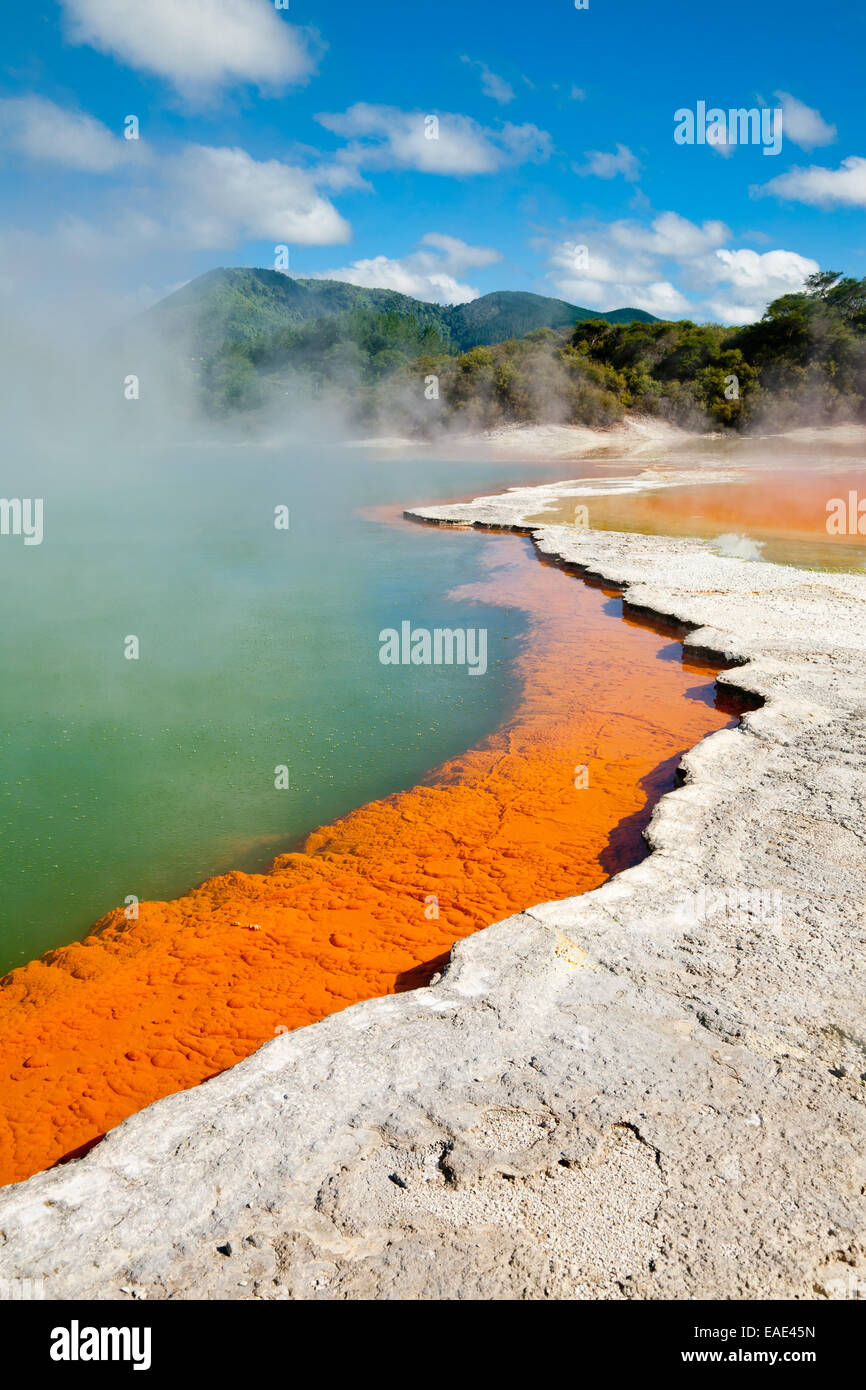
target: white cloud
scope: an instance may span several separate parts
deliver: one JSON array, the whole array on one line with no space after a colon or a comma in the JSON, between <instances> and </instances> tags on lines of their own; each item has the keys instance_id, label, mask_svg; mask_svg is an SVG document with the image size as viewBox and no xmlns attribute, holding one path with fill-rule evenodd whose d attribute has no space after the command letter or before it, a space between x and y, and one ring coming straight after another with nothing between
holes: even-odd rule
<instances>
[{"instance_id":1,"label":"white cloud","mask_svg":"<svg viewBox=\"0 0 866 1390\"><path fill-rule=\"evenodd\" d=\"M655 257L620 251L609 243L616 238L607 236L604 252L599 250L601 235L597 229L588 240L592 243L565 241L554 247L550 255L551 275L557 294L571 302L602 311L622 307L637 307L662 317L686 316L690 309L689 301L661 274ZM618 229L615 223L606 234Z\"/></svg>"},{"instance_id":2,"label":"white cloud","mask_svg":"<svg viewBox=\"0 0 866 1390\"><path fill-rule=\"evenodd\" d=\"M63 216L49 232L58 254L69 266L111 265L118 261L128 268L131 261L199 250L230 250L244 240L259 240L278 245L332 245L349 241L352 229L329 200L319 193L309 172L274 160L257 162L244 149L187 145L171 156L140 166L145 178L124 183L122 192L113 188L99 202L92 200L89 217Z\"/></svg>"},{"instance_id":3,"label":"white cloud","mask_svg":"<svg viewBox=\"0 0 866 1390\"><path fill-rule=\"evenodd\" d=\"M319 194L309 173L274 160L256 161L244 149L189 145L168 164L169 217L197 248L230 246L243 237L304 245L325 245L348 241L352 230L330 201Z\"/></svg>"},{"instance_id":4,"label":"white cloud","mask_svg":"<svg viewBox=\"0 0 866 1390\"><path fill-rule=\"evenodd\" d=\"M492 248L471 246L457 238L437 233L428 233L421 239L416 250L402 258L390 258L383 255L354 262L349 266L318 273L314 278L343 280L362 287L391 289L424 301L445 304L465 303L480 296L480 290L455 278L471 267L484 267L502 260L501 253Z\"/></svg>"},{"instance_id":5,"label":"white cloud","mask_svg":"<svg viewBox=\"0 0 866 1390\"><path fill-rule=\"evenodd\" d=\"M481 76L483 94L501 104L506 104L514 100L515 94L513 89L507 81L489 69L484 62L470 59L467 55L463 55L461 61L479 69Z\"/></svg>"},{"instance_id":6,"label":"white cloud","mask_svg":"<svg viewBox=\"0 0 866 1390\"><path fill-rule=\"evenodd\" d=\"M354 142L336 154L337 160L356 167L407 168L443 175L466 175L491 173L507 165L546 159L551 151L551 136L530 124L518 126L507 123L498 131L484 127L471 118L459 114L412 112L392 107L357 103L343 113L322 113L315 118L327 129Z\"/></svg>"},{"instance_id":7,"label":"white cloud","mask_svg":"<svg viewBox=\"0 0 866 1390\"><path fill-rule=\"evenodd\" d=\"M590 175L606 179L611 179L621 174L629 181L635 181L639 175L640 164L636 157L627 146L617 143L616 153L597 151L586 151L587 165L573 165L575 172L582 176Z\"/></svg>"},{"instance_id":8,"label":"white cloud","mask_svg":"<svg viewBox=\"0 0 866 1390\"><path fill-rule=\"evenodd\" d=\"M729 229L721 221L707 221L699 226L671 211L655 218L649 227L630 221L588 225L579 239L557 243L549 252L550 274L556 293L573 302L601 311L626 306L641 308L662 318L692 317L734 324L759 318L770 301L781 294L801 289L807 276L818 269L817 263L792 251L779 249L760 253L748 248L733 249L722 244L732 238Z\"/></svg>"},{"instance_id":9,"label":"white cloud","mask_svg":"<svg viewBox=\"0 0 866 1390\"><path fill-rule=\"evenodd\" d=\"M731 158L739 147L737 143L731 142L726 138L713 141L709 146L712 151L725 159Z\"/></svg>"},{"instance_id":10,"label":"white cloud","mask_svg":"<svg viewBox=\"0 0 866 1390\"><path fill-rule=\"evenodd\" d=\"M68 36L74 43L90 45L132 67L154 73L166 79L186 96L199 96L222 86L250 83L276 87L305 80L315 66L303 34L280 18L271 0L208 0L206 5L187 0L61 0L66 14Z\"/></svg>"},{"instance_id":11,"label":"white cloud","mask_svg":"<svg viewBox=\"0 0 866 1390\"><path fill-rule=\"evenodd\" d=\"M649 228L637 223L623 221L612 224L611 233L617 244L627 249L646 252L656 257L691 257L700 255L723 244L732 234L722 221L708 220L699 226L674 212L665 212L656 217Z\"/></svg>"},{"instance_id":12,"label":"white cloud","mask_svg":"<svg viewBox=\"0 0 866 1390\"><path fill-rule=\"evenodd\" d=\"M690 311L689 303L670 281L662 279L637 279L629 265L594 256L585 270L576 268L569 256L573 248L565 243L550 259L554 268L552 276L557 295L572 303L602 312L624 307L636 307L663 318L686 317Z\"/></svg>"},{"instance_id":13,"label":"white cloud","mask_svg":"<svg viewBox=\"0 0 866 1390\"><path fill-rule=\"evenodd\" d=\"M731 250L721 248L715 252L717 260L723 269L719 271L719 278L743 290L757 290L760 294L769 293L773 295L800 289L808 275L817 267L815 262L796 253L783 250L777 250L761 253L748 249Z\"/></svg>"},{"instance_id":14,"label":"white cloud","mask_svg":"<svg viewBox=\"0 0 866 1390\"><path fill-rule=\"evenodd\" d=\"M493 248L470 245L460 239L444 234L430 232L421 237L421 246L431 246L445 257L449 269L458 274L469 268L482 268L499 262L503 259L502 253Z\"/></svg>"},{"instance_id":15,"label":"white cloud","mask_svg":"<svg viewBox=\"0 0 866 1390\"><path fill-rule=\"evenodd\" d=\"M783 136L806 150L833 143L837 137L837 127L826 122L817 110L809 107L789 93L777 90L774 95L780 101L783 114L782 124Z\"/></svg>"},{"instance_id":16,"label":"white cloud","mask_svg":"<svg viewBox=\"0 0 866 1390\"><path fill-rule=\"evenodd\" d=\"M116 168L126 156L137 153L136 142L123 140L94 118L82 112L64 108L47 99L32 95L0 100L0 138L6 150L12 150L34 161L51 163L82 172L104 173Z\"/></svg>"},{"instance_id":17,"label":"white cloud","mask_svg":"<svg viewBox=\"0 0 866 1390\"><path fill-rule=\"evenodd\" d=\"M850 156L836 169L815 166L794 169L771 180L767 184L752 190L756 196L771 194L784 200L797 201L822 208L841 207L866 207L866 157Z\"/></svg>"},{"instance_id":18,"label":"white cloud","mask_svg":"<svg viewBox=\"0 0 866 1390\"><path fill-rule=\"evenodd\" d=\"M36 227L0 229L0 260L9 270L0 272L0 297L27 306L40 302L53 314L87 303L86 328L118 322L140 308L139 297L150 298L145 285L174 283L189 266L190 253L205 249L227 254L222 263L231 264L233 248L248 240L265 242L264 264L270 264L273 246L330 245L349 241L352 229L328 200L320 195L310 172L272 160L259 162L242 149L186 145L174 153L138 164L121 186L97 184L85 217L60 213L53 222L47 218Z\"/></svg>"},{"instance_id":19,"label":"white cloud","mask_svg":"<svg viewBox=\"0 0 866 1390\"><path fill-rule=\"evenodd\" d=\"M333 159L321 162L313 167L311 171L317 186L338 194L350 188L369 192L374 191L371 183L362 176L356 165Z\"/></svg>"},{"instance_id":20,"label":"white cloud","mask_svg":"<svg viewBox=\"0 0 866 1390\"><path fill-rule=\"evenodd\" d=\"M411 256L401 260L380 256L356 261L349 266L330 270L317 274L315 278L339 280L363 287L389 289L424 301L445 304L467 303L480 295L478 288L461 283L447 273L419 271L413 268Z\"/></svg>"},{"instance_id":21,"label":"white cloud","mask_svg":"<svg viewBox=\"0 0 866 1390\"><path fill-rule=\"evenodd\" d=\"M735 298L711 297L706 305L721 322L733 324L755 320L761 316L768 303L783 294L801 291L807 277L819 269L818 263L791 251L777 250L761 253L745 248L735 250L717 249L715 259L700 270L706 284L729 285Z\"/></svg>"},{"instance_id":22,"label":"white cloud","mask_svg":"<svg viewBox=\"0 0 866 1390\"><path fill-rule=\"evenodd\" d=\"M505 152L503 163L521 164L527 162L540 163L549 158L553 147L550 135L533 124L527 123L518 126L506 122L499 133L493 133L495 138L500 141Z\"/></svg>"}]
</instances>

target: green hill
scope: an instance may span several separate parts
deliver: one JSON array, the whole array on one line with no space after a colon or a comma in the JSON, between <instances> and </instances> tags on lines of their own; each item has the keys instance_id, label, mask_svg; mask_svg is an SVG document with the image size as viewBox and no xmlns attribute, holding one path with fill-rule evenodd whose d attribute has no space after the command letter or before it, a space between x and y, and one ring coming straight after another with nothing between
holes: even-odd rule
<instances>
[{"instance_id":1,"label":"green hill","mask_svg":"<svg viewBox=\"0 0 866 1390\"><path fill-rule=\"evenodd\" d=\"M513 338L519 338L536 329L546 327L554 329L570 327L584 321L602 319L612 323L643 322L658 322L653 316L638 309L624 308L602 314L556 299L525 292L500 291L488 294L468 303L444 310L444 314L458 347L463 350L480 345L490 345Z\"/></svg>"},{"instance_id":2,"label":"green hill","mask_svg":"<svg viewBox=\"0 0 866 1390\"><path fill-rule=\"evenodd\" d=\"M458 306L436 306L390 290L363 288L339 281L295 278L274 270L243 268L221 268L207 272L163 300L141 317L143 322L153 324L173 338L186 338L195 354L209 354L226 342L252 342L283 328L359 311L396 315L436 329L442 340L461 351L518 337L539 328L565 328L590 319L604 319L611 323L658 322L652 316L638 309L619 309L603 314L548 297L523 292L499 291Z\"/></svg>"},{"instance_id":3,"label":"green hill","mask_svg":"<svg viewBox=\"0 0 866 1390\"><path fill-rule=\"evenodd\" d=\"M189 336L190 345L199 353L212 352L227 341L252 341L279 329L362 309L408 317L442 328L440 308L390 290L363 288L337 281L295 279L275 270L239 268L218 268L204 274L152 307L142 318L173 337Z\"/></svg>"}]
</instances>

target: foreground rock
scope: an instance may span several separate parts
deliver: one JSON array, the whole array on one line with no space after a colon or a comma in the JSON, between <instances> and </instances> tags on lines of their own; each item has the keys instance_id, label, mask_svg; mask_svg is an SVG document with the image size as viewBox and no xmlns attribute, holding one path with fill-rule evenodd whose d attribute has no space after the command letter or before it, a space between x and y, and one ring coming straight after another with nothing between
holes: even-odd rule
<instances>
[{"instance_id":1,"label":"foreground rock","mask_svg":"<svg viewBox=\"0 0 866 1390\"><path fill-rule=\"evenodd\" d=\"M866 1293L866 1239L862 1212L866 1046L863 1023L866 868L866 578L805 572L716 556L698 542L577 531L556 525L534 532L539 548L622 586L634 607L671 616L692 630L686 644L743 663L721 679L766 699L738 728L714 734L685 757L685 785L659 802L648 831L654 854L592 894L535 908L460 943L444 976L428 990L364 1003L278 1039L210 1083L161 1101L122 1124L86 1158L10 1189L0 1197L0 1279L44 1278L47 1297L572 1298L843 1297ZM417 513L418 519L521 525L520 507L496 499Z\"/></svg>"}]
</instances>

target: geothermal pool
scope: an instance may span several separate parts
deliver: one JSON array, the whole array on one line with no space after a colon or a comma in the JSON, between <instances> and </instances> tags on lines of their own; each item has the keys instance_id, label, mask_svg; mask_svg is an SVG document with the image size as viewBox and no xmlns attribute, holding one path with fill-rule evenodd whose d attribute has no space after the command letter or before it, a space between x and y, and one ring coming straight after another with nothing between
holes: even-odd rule
<instances>
[{"instance_id":1,"label":"geothermal pool","mask_svg":"<svg viewBox=\"0 0 866 1390\"><path fill-rule=\"evenodd\" d=\"M819 457L703 442L670 456L528 463L328 448L194 448L115 459L100 488L84 462L46 480L43 545L0 547L2 574L15 598L2 634L5 759L2 966L16 967L0 986L0 1181L13 1181L84 1150L132 1111L232 1065L279 1032L315 1021L356 1001L424 984L443 963L454 940L535 903L589 890L645 853L640 833L684 750L737 716L716 694L713 669L685 660L675 633L624 617L617 595L539 559L527 538L420 526L401 520L401 505L492 492L517 483L649 475L665 487L590 499L590 525L720 538L793 563L859 568L863 547L859 533L829 537L826 504L862 477L862 460L832 452ZM565 492L538 520L570 520L574 507ZM445 640L457 644L452 662L429 658Z\"/></svg>"},{"instance_id":2,"label":"geothermal pool","mask_svg":"<svg viewBox=\"0 0 866 1390\"><path fill-rule=\"evenodd\" d=\"M77 537L68 529L26 592L20 623L17 720L31 740L9 745L19 764L19 854L10 864L34 895L17 941L31 958L47 945L60 948L7 976L0 991L0 1179L12 1181L84 1149L133 1110L231 1065L279 1031L311 1022L355 1001L424 983L458 937L539 901L588 890L643 854L641 835L651 802L671 786L680 753L734 717L716 698L712 670L685 662L672 635L623 618L619 598L539 559L525 538L395 524L390 500L500 488L504 466L394 461L357 453L298 470L297 460L184 461L182 480L160 499L140 478L89 519L103 537L90 570L84 516ZM485 671L472 676L466 665L382 665L379 634L407 620L416 628L485 629ZM52 631L64 656L51 686L38 682L40 645ZM282 502L292 508L289 534L273 533L266 520ZM125 669L121 646L131 633L140 636L140 659ZM68 943L108 908L97 930L78 945ZM289 767L288 790L274 786L277 765ZM581 476L627 465L580 465ZM141 900L131 917L123 902L127 892ZM53 745L59 720L67 743ZM27 824L39 843L28 851Z\"/></svg>"},{"instance_id":3,"label":"geothermal pool","mask_svg":"<svg viewBox=\"0 0 866 1390\"><path fill-rule=\"evenodd\" d=\"M30 463L26 492L44 498L44 539L38 547L8 535L0 540L0 582L7 597L0 633L0 734L4 774L0 812L0 972L82 935L96 919L128 899L176 896L208 875L232 868L259 869L315 827L368 800L411 785L436 763L493 730L516 697L512 658L524 623L520 612L483 599L456 606L447 590L475 577L478 551L461 538L371 521L369 508L499 488L523 477L564 476L523 463L455 462L407 453L285 445L230 447L207 444L182 448L69 451ZM384 680L377 635L407 619L422 627L484 627L488 634L487 673L475 680L456 666L409 667ZM288 767L288 789L274 788L274 767ZM289 508L289 530L274 527L277 506ZM129 635L139 638L139 659L124 656ZM621 465L590 465L591 470L616 471Z\"/></svg>"},{"instance_id":4,"label":"geothermal pool","mask_svg":"<svg viewBox=\"0 0 866 1390\"><path fill-rule=\"evenodd\" d=\"M649 486L587 500L588 526L598 529L705 538L716 541L726 553L778 563L828 570L862 570L866 565L866 445L855 427L849 440L826 438L779 438L730 440L702 439L677 451L675 460L653 461L644 480ZM541 522L572 521L576 500L564 493L557 505L532 519ZM677 482L678 475L694 470L705 475L697 482ZM713 470L723 476L713 482Z\"/></svg>"}]
</instances>

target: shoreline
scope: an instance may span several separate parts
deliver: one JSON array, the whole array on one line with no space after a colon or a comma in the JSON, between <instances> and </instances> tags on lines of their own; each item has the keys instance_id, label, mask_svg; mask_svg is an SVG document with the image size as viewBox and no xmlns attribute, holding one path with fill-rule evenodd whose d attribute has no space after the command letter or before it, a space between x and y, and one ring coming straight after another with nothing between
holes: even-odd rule
<instances>
[{"instance_id":1,"label":"shoreline","mask_svg":"<svg viewBox=\"0 0 866 1390\"><path fill-rule=\"evenodd\" d=\"M779 442L789 446L866 447L866 424L850 422L814 427L799 427L786 431L754 432L689 430L653 416L628 413L622 420L604 427L548 424L509 424L474 433L462 433L455 429L427 438L395 436L373 436L343 441L343 447L373 450L435 449L444 455L473 452L504 460L522 453L528 461L550 462L576 460L613 451L637 459L656 450L665 452L693 447L697 444L751 446Z\"/></svg>"},{"instance_id":2,"label":"shoreline","mask_svg":"<svg viewBox=\"0 0 866 1390\"><path fill-rule=\"evenodd\" d=\"M719 557L698 541L530 527L537 550L623 590L626 607L684 624L686 651L718 654L732 666L718 683L766 701L734 728L707 737L684 757L685 785L661 798L649 824L650 857L581 897L542 904L461 941L441 977L425 990L370 1000L272 1042L206 1085L170 1096L127 1120L85 1159L0 1193L4 1277L46 1273L57 1296L139 1297L448 1298L458 1286L467 1298L845 1297L846 1281L866 1279L866 1245L859 1204L864 1062L859 1048L863 810L866 805L866 580ZM416 519L442 524L491 522L466 505L412 509ZM229 1238L233 1259L215 1252Z\"/></svg>"},{"instance_id":3,"label":"shoreline","mask_svg":"<svg viewBox=\"0 0 866 1390\"><path fill-rule=\"evenodd\" d=\"M227 871L168 901L142 900L134 922L116 908L82 939L5 976L0 991L0 1179L9 1184L81 1154L131 1114L175 1091L189 1089L242 1060L279 1032L310 1024L352 1003L425 984L442 965L455 940L544 898L560 898L591 889L646 851L639 833L684 747L729 722L729 711L712 698L711 676L677 660L658 661L665 641L651 626L622 624L604 597L538 563L525 540L477 537L463 542L476 555L475 580L448 594L451 601L492 603L523 613L524 633L508 665L517 703L495 730L420 776L415 785L360 805L278 854L265 873ZM575 764L585 762L586 783L576 791ZM704 677L695 700L694 675Z\"/></svg>"}]
</instances>

